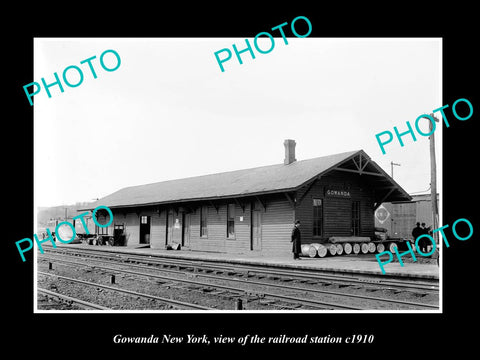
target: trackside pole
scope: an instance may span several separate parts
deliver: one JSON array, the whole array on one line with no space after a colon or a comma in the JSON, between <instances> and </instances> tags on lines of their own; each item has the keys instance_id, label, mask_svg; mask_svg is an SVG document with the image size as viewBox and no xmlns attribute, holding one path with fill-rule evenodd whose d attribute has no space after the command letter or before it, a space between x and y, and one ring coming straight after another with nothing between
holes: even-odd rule
<instances>
[{"instance_id":1,"label":"trackside pole","mask_svg":"<svg viewBox=\"0 0 480 360\"><path fill-rule=\"evenodd\" d=\"M433 223L432 228L437 230L438 226L438 210L437 197L436 174L436 166L435 145L434 132L432 132L433 125L431 121L429 121L429 131L433 133L429 136L430 144L430 152L431 174L431 201L432 207ZM439 245L438 232L434 232L433 235L436 244ZM433 113L429 115L437 122L439 122L439 119L435 117ZM437 247L438 251L437 265L439 265L439 258L440 256L439 247Z\"/></svg>"}]
</instances>

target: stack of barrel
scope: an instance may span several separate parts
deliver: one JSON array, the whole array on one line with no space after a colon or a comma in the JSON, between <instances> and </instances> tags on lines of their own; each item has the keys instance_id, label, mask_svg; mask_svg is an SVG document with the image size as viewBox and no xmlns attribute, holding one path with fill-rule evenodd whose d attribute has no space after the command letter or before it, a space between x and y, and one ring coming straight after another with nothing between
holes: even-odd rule
<instances>
[{"instance_id":1,"label":"stack of barrel","mask_svg":"<svg viewBox=\"0 0 480 360\"><path fill-rule=\"evenodd\" d=\"M335 237L330 238L328 243L319 244L321 243L303 244L301 247L301 255L307 257L320 257L322 258L328 255L332 256L352 253L357 254L361 253L365 254L378 252L379 253L385 251L385 243L380 242L376 243L372 242L370 238L358 237L353 238L351 237L347 238ZM393 246L398 246L393 242L388 244L388 248L393 252Z\"/></svg>"}]
</instances>

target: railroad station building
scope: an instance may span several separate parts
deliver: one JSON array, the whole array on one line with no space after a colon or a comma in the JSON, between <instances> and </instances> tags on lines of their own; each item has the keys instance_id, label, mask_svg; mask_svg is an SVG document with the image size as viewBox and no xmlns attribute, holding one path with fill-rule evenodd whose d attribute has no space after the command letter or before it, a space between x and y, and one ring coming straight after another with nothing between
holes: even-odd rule
<instances>
[{"instance_id":1,"label":"railroad station building","mask_svg":"<svg viewBox=\"0 0 480 360\"><path fill-rule=\"evenodd\" d=\"M295 219L301 220L302 244L321 243L334 236L355 236L370 237L374 235L375 221L375 210L384 202L412 200L410 196L362 150L348 152L298 161L295 157L295 140L285 140L285 157L283 163L260 167L154 183L124 188L103 198L92 204L92 209L101 205L108 206L113 212L114 220L108 228L100 229L105 234L113 235L124 234L127 247L144 245L163 250L168 244L177 248L194 250L237 253L260 252L267 254L289 254L291 250L290 236Z\"/></svg>"}]
</instances>

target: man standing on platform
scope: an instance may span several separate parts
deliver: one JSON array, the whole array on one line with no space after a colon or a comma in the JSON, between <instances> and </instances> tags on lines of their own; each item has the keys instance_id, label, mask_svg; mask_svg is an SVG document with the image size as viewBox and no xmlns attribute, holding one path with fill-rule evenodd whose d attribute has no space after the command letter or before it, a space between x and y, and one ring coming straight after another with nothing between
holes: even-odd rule
<instances>
[{"instance_id":1,"label":"man standing on platform","mask_svg":"<svg viewBox=\"0 0 480 360\"><path fill-rule=\"evenodd\" d=\"M425 253L427 252L427 248L428 242L425 237L423 237L420 242L421 251ZM426 224L424 223L422 223L421 226L422 231L421 234L429 234L429 230L426 228Z\"/></svg>"},{"instance_id":2,"label":"man standing on platform","mask_svg":"<svg viewBox=\"0 0 480 360\"><path fill-rule=\"evenodd\" d=\"M423 234L423 231L421 227L420 226L420 222L416 222L416 227L412 230L413 242L415 246L416 240L419 236ZM421 250L422 250L422 246L423 240L422 238L418 245Z\"/></svg>"},{"instance_id":3,"label":"man standing on platform","mask_svg":"<svg viewBox=\"0 0 480 360\"><path fill-rule=\"evenodd\" d=\"M296 260L300 260L299 253L300 255L301 249L301 233L299 228L300 226L300 221L296 219L292 232L291 239L292 245L293 259Z\"/></svg>"}]
</instances>

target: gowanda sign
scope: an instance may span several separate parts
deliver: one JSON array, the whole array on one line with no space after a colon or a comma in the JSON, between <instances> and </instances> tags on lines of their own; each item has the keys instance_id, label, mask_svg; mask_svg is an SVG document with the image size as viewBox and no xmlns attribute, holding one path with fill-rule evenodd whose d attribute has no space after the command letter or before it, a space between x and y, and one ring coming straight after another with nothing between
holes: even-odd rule
<instances>
[{"instance_id":1,"label":"gowanda sign","mask_svg":"<svg viewBox=\"0 0 480 360\"><path fill-rule=\"evenodd\" d=\"M329 188L325 189L325 194L326 196L335 197L349 198L351 197L350 192L349 190L344 190L328 189Z\"/></svg>"}]
</instances>

